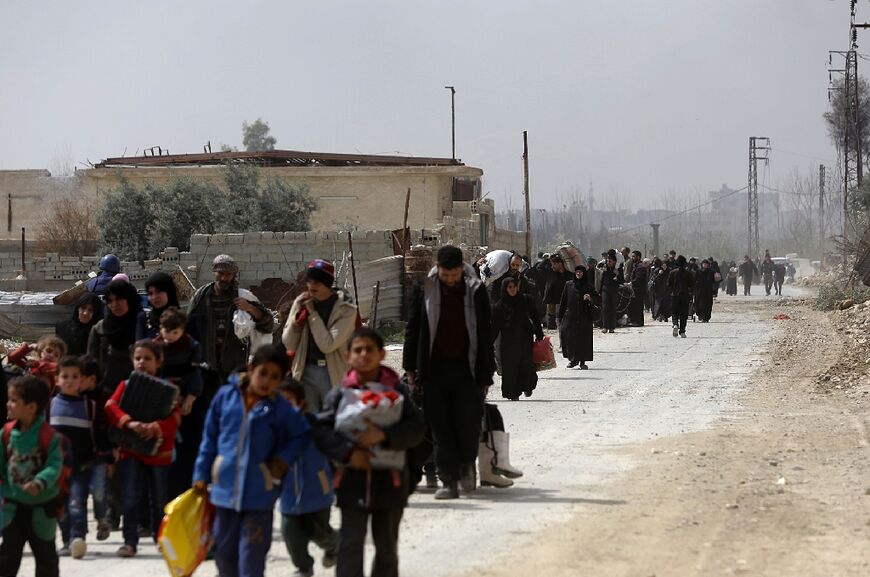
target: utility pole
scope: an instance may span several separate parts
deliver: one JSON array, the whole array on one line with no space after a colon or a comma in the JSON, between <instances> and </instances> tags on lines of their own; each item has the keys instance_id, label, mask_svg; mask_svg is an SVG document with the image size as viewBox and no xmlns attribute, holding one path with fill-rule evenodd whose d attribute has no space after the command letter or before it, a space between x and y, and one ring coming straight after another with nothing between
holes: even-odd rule
<instances>
[{"instance_id":1,"label":"utility pole","mask_svg":"<svg viewBox=\"0 0 870 577\"><path fill-rule=\"evenodd\" d=\"M451 159L456 160L455 137L455 86L446 86L443 88L450 90L451 94L451 124L452 146L452 154Z\"/></svg>"},{"instance_id":2,"label":"utility pole","mask_svg":"<svg viewBox=\"0 0 870 577\"><path fill-rule=\"evenodd\" d=\"M659 230L660 224L654 223L649 225L652 227L653 241L653 255L659 257Z\"/></svg>"},{"instance_id":3,"label":"utility pole","mask_svg":"<svg viewBox=\"0 0 870 577\"><path fill-rule=\"evenodd\" d=\"M759 245L759 210L758 187L758 172L757 168L758 160L763 160L766 164L769 160L770 139L766 137L753 137L749 138L749 161L748 184L748 254L753 260L758 257Z\"/></svg>"},{"instance_id":4,"label":"utility pole","mask_svg":"<svg viewBox=\"0 0 870 577\"><path fill-rule=\"evenodd\" d=\"M528 144L527 131L523 131L523 187L525 206L525 224L526 240L525 244L526 252L526 256L532 260L531 222L531 218L529 190L529 185Z\"/></svg>"},{"instance_id":5,"label":"utility pole","mask_svg":"<svg viewBox=\"0 0 870 577\"><path fill-rule=\"evenodd\" d=\"M819 170L819 231L820 253L820 271L824 258L825 235L824 231L825 227L824 222L824 206L825 180L825 166L820 163Z\"/></svg>"}]
</instances>

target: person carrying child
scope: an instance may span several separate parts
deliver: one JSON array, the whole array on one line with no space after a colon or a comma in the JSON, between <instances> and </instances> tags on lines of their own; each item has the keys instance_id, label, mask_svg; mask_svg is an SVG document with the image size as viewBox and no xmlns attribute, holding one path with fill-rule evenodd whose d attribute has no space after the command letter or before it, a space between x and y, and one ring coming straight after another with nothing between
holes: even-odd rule
<instances>
[{"instance_id":1,"label":"person carrying child","mask_svg":"<svg viewBox=\"0 0 870 577\"><path fill-rule=\"evenodd\" d=\"M97 425L98 420L102 423L104 415L94 401L83 396L81 391L82 365L78 357L66 356L58 364L58 392L51 400L49 412L49 425L68 440L71 449L69 491L65 512L60 519L63 546L58 552L58 556L71 556L75 559L82 559L86 552L87 516L87 503L95 465L100 455L112 454L103 424Z\"/></svg>"},{"instance_id":2,"label":"person carrying child","mask_svg":"<svg viewBox=\"0 0 870 577\"><path fill-rule=\"evenodd\" d=\"M0 445L0 488L4 497L2 539L0 546L0 571L4 577L17 575L25 543L29 544L35 560L35 577L55 577L59 575L58 558L55 543L58 499L63 462L61 437L45 422L44 415L50 399L49 386L45 381L32 375L26 375L12 380L8 386L8 401L6 406L10 420L3 427L3 441Z\"/></svg>"},{"instance_id":3,"label":"person carrying child","mask_svg":"<svg viewBox=\"0 0 870 577\"><path fill-rule=\"evenodd\" d=\"M398 575L398 547L399 527L410 490L406 451L421 442L425 429L423 417L411 401L408 389L400 385L397 373L382 364L386 354L383 338L374 329L360 328L351 335L348 359L350 369L340 387L328 395L313 432L319 449L341 465L336 474L336 488L337 504L341 511L341 540L336 572L336 577L361 577L363 573L365 538L370 517L375 548L372 577L394 577ZM359 403L385 409L385 414L400 406L400 415L383 415L394 423L379 427L366 416L375 414L359 409ZM341 425L345 416L353 413L363 418L356 421L365 427L354 434ZM356 397L358 403L348 402Z\"/></svg>"},{"instance_id":4,"label":"person carrying child","mask_svg":"<svg viewBox=\"0 0 870 577\"><path fill-rule=\"evenodd\" d=\"M210 483L210 501L216 508L213 530L215 562L222 577L259 577L264 574L266 557L271 545L273 509L280 492L280 479L304 452L310 441L310 428L302 414L278 394L278 388L289 368L289 360L283 346L265 345L257 350L243 375L233 374L212 400L206 419L202 440L194 469L193 487L204 492Z\"/></svg>"},{"instance_id":5,"label":"person carrying child","mask_svg":"<svg viewBox=\"0 0 870 577\"><path fill-rule=\"evenodd\" d=\"M50 395L54 394L56 384L57 362L60 358L66 355L67 349L65 342L59 337L55 335L43 335L35 345L25 342L10 353L7 359L9 363L24 369L34 376L44 379L50 387ZM34 349L38 355L39 359L28 359L27 357Z\"/></svg>"},{"instance_id":6,"label":"person carrying child","mask_svg":"<svg viewBox=\"0 0 870 577\"><path fill-rule=\"evenodd\" d=\"M296 463L291 466L283 482L280 503L282 518L281 528L284 542L292 561L297 569L293 577L309 577L313 575L314 560L308 552L309 542L313 542L325 551L321 562L326 569L336 564L340 539L338 532L330 526L330 513L334 498L332 469L327 459L312 442ZM315 423L314 415L306 412L305 388L289 375L281 384L279 393L305 416L311 426Z\"/></svg>"},{"instance_id":7,"label":"person carrying child","mask_svg":"<svg viewBox=\"0 0 870 577\"><path fill-rule=\"evenodd\" d=\"M179 387L180 393L180 411L182 416L176 448L176 457L170 469L168 499L172 499L188 489L201 438L204 414L191 414L192 409L197 398L201 396L203 391L203 379L200 367L202 357L200 344L187 332L187 315L176 307L170 306L164 310L159 319L159 333L153 340L163 348L163 361L161 376Z\"/></svg>"},{"instance_id":8,"label":"person carrying child","mask_svg":"<svg viewBox=\"0 0 870 577\"><path fill-rule=\"evenodd\" d=\"M144 490L143 483L147 483L150 497L151 528L159 527L167 499L168 474L174 451L175 435L181 417L176 403L169 416L159 421L143 422L135 420L120 407L127 383L126 379L120 383L104 407L111 427L131 430L143 439L158 439L157 450L152 454L139 453L124 447L119 447L118 472L121 478L122 488L123 533L124 543L117 551L118 557L132 557L136 555L139 538L139 506ZM141 340L135 343L133 350L133 370L153 377L157 375L162 363L162 348L152 340Z\"/></svg>"}]
</instances>

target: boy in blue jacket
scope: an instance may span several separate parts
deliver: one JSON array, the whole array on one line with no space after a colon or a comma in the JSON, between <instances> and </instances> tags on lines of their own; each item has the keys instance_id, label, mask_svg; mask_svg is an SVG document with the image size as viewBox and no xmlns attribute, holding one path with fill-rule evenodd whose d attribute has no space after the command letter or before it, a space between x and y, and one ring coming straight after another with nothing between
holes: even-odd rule
<instances>
[{"instance_id":1,"label":"boy in blue jacket","mask_svg":"<svg viewBox=\"0 0 870 577\"><path fill-rule=\"evenodd\" d=\"M278 394L279 385L289 368L289 360L284 349L273 345L266 345L257 350L244 375L233 374L228 384L221 388L211 403L207 416L202 440L194 469L193 487L203 492L211 484L210 501L216 508L214 527L214 558L221 577L262 577L265 569L265 559L271 544L273 510L280 491L280 480L289 468L304 452L310 440L310 428L304 417Z\"/></svg>"},{"instance_id":2,"label":"boy in blue jacket","mask_svg":"<svg viewBox=\"0 0 870 577\"><path fill-rule=\"evenodd\" d=\"M322 564L327 569L336 564L340 539L338 532L330 526L330 512L334 497L332 486L333 480L332 470L327 459L312 442L295 464L291 466L283 482L280 504L282 519L281 529L286 548L297 570L292 577L309 577L313 576L314 560L308 552L309 542L313 542L324 550ZM289 375L280 386L280 394L296 408L304 413L311 426L314 422L314 416L306 413L305 394L304 387Z\"/></svg>"}]
</instances>

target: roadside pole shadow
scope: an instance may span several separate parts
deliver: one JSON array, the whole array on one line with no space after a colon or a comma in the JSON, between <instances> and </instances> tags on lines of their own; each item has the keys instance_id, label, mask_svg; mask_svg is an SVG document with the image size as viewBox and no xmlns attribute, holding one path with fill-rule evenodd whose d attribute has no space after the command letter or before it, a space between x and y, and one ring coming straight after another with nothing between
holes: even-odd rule
<instances>
[{"instance_id":1,"label":"roadside pole shadow","mask_svg":"<svg viewBox=\"0 0 870 577\"><path fill-rule=\"evenodd\" d=\"M529 398L524 398L519 401L515 403L511 403L510 401L504 401L505 404L511 404L534 403L593 403L598 402L597 400L577 399L551 399Z\"/></svg>"},{"instance_id":2,"label":"roadside pole shadow","mask_svg":"<svg viewBox=\"0 0 870 577\"><path fill-rule=\"evenodd\" d=\"M608 506L625 505L627 501L619 499L603 499L576 497L558 497L558 491L531 487L520 487L514 486L503 489L484 487L480 488L470 495L472 500L499 502L515 504L529 503L584 504Z\"/></svg>"},{"instance_id":3,"label":"roadside pole shadow","mask_svg":"<svg viewBox=\"0 0 870 577\"><path fill-rule=\"evenodd\" d=\"M459 499L453 499L441 501L435 501L431 493L418 493L431 500L426 501L422 501L409 500L406 506L409 509L432 510L442 509L459 510L478 510L483 507L475 503L464 495Z\"/></svg>"}]
</instances>

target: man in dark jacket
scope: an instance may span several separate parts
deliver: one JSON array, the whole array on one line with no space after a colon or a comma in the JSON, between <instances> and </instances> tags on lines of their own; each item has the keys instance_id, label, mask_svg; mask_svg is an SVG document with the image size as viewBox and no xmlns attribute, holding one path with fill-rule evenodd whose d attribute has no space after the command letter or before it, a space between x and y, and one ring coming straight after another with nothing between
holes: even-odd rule
<instances>
[{"instance_id":1,"label":"man in dark jacket","mask_svg":"<svg viewBox=\"0 0 870 577\"><path fill-rule=\"evenodd\" d=\"M237 309L248 312L256 323L255 330L264 334L271 334L275 322L270 311L250 292L238 286L238 267L230 255L218 255L213 262L214 281L199 288L193 296L187 310L191 328L191 335L202 345L203 359L209 367L220 375L221 383L225 382L227 375L248 363L249 344L242 341L234 334L233 316Z\"/></svg>"},{"instance_id":2,"label":"man in dark jacket","mask_svg":"<svg viewBox=\"0 0 870 577\"><path fill-rule=\"evenodd\" d=\"M631 283L633 294L629 307L629 320L632 326L640 327L644 325L644 305L647 287L648 277L648 270L641 261L642 257L640 251L636 250L631 253L629 261L626 262L626 270L631 270L631 276L625 279ZM627 266L630 261L631 266Z\"/></svg>"},{"instance_id":3,"label":"man in dark jacket","mask_svg":"<svg viewBox=\"0 0 870 577\"><path fill-rule=\"evenodd\" d=\"M772 287L774 283L774 279L775 265L768 251L766 251L761 266L761 272L764 282L766 295L770 296Z\"/></svg>"},{"instance_id":4,"label":"man in dark jacket","mask_svg":"<svg viewBox=\"0 0 870 577\"><path fill-rule=\"evenodd\" d=\"M686 326L690 304L694 289L694 281L693 274L688 270L686 260L683 255L679 255L676 260L676 268L670 272L668 279L668 285L671 292L671 296L673 315L673 337L679 337L686 338Z\"/></svg>"},{"instance_id":5,"label":"man in dark jacket","mask_svg":"<svg viewBox=\"0 0 870 577\"><path fill-rule=\"evenodd\" d=\"M415 287L409 309L409 320L406 327L403 363L407 379L412 386L419 382L424 392L424 412L433 432L436 448L436 465L444 486L435 493L435 499L457 499L460 482L464 491L472 491L476 487L475 468L481 424L485 389L493 383L494 362L491 335L490 305L485 286L470 266L464 263L461 250L453 246L444 246L438 251L436 264L423 282Z\"/></svg>"},{"instance_id":6,"label":"man in dark jacket","mask_svg":"<svg viewBox=\"0 0 870 577\"><path fill-rule=\"evenodd\" d=\"M556 329L557 309L561 300L562 292L566 283L573 279L573 274L565 269L564 261L561 256L557 254L553 254L550 258L552 269L548 275L544 295L544 303L546 307L547 317L547 328L551 330Z\"/></svg>"},{"instance_id":7,"label":"man in dark jacket","mask_svg":"<svg viewBox=\"0 0 870 577\"><path fill-rule=\"evenodd\" d=\"M748 255L745 255L743 263L738 268L738 274L743 278L744 292L744 296L751 296L751 287L754 277L758 275L758 270L755 264Z\"/></svg>"}]
</instances>

